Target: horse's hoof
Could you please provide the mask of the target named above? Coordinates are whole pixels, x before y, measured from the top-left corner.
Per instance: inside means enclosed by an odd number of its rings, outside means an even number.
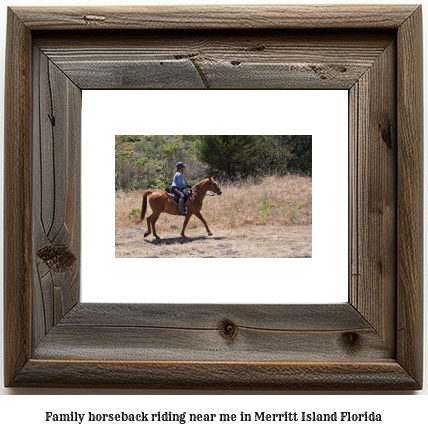
[[[188,238],[183,234],[180,235],[184,238]]]
[[[144,238],[148,236],[149,234],[150,233],[145,233],[144,236]]]
[[[214,235],[213,234],[209,232],[208,235],[210,236]]]
[[[159,240],[161,238],[158,236],[156,236],[156,239]]]

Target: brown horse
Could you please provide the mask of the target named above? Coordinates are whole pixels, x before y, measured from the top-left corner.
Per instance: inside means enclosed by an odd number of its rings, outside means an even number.
[[[149,203],[153,213],[147,219],[148,229],[144,236],[147,237],[153,229],[153,234],[157,239],[161,238],[156,233],[155,225],[159,215],[163,212],[173,215],[179,215],[178,206],[171,196],[167,195],[166,191],[158,191],[154,192],[150,190],[145,190],[143,194],[142,211],[140,221],[141,223],[144,219],[147,207],[147,198],[150,194]],[[206,194],[209,191],[213,192],[218,195],[223,194],[212,176],[201,181],[191,188],[191,194],[186,204],[187,210],[181,234],[185,238],[185,229],[191,216],[194,215],[200,219],[204,224],[209,235],[212,235],[205,220],[200,211]]]

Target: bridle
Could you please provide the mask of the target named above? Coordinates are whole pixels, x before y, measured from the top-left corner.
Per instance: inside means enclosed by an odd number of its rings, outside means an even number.
[[[191,189],[202,194],[205,194],[202,192],[198,190],[193,187],[191,187]],[[206,196],[213,197],[217,195],[215,194],[213,194],[211,195],[207,193],[205,193]]]
[[[218,187],[216,193],[211,195],[206,193],[205,193],[206,196],[212,197],[216,196],[217,193],[218,195],[219,189]],[[193,187],[191,187],[191,189],[202,194],[204,194],[203,192],[200,191]],[[212,182],[211,177],[210,179],[209,177],[210,185]]]

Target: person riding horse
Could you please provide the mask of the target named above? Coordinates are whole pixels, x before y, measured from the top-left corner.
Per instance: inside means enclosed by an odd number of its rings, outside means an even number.
[[[167,191],[153,191],[148,189],[143,192],[142,208],[139,222],[145,221],[144,220],[149,203],[152,213],[147,219],[147,231],[143,237],[149,236],[152,232],[156,239],[160,239],[155,230],[156,221],[163,212],[172,215],[178,215],[179,213],[175,201],[172,201]],[[222,192],[214,178],[211,176],[195,184],[192,188],[192,192],[186,205],[186,214],[181,232],[181,236],[185,237],[185,230],[190,219],[194,215],[205,225],[208,235],[212,235],[207,223],[201,213],[202,204],[208,191],[221,196]],[[182,176],[182,171],[178,171],[181,176],[181,185],[183,185]]]
[[[186,166],[182,161],[176,164],[177,170],[174,176],[171,189],[172,192],[179,196],[179,215],[184,216],[185,214],[184,209],[184,203],[185,195],[182,190],[185,188],[191,188],[191,185],[183,183],[183,175]]]

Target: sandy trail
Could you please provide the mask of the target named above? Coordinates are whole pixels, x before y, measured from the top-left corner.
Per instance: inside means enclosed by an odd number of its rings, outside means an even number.
[[[151,235],[144,239],[145,224],[135,228],[129,228],[116,232],[116,258],[172,258],[176,257],[185,258],[310,258],[312,254],[312,225],[307,225],[274,227],[270,226],[250,226],[230,229],[211,228],[213,236],[208,236],[204,228],[186,229],[186,238],[180,237],[181,227],[173,227],[168,231],[163,230],[157,232],[161,239],[157,240]]]

